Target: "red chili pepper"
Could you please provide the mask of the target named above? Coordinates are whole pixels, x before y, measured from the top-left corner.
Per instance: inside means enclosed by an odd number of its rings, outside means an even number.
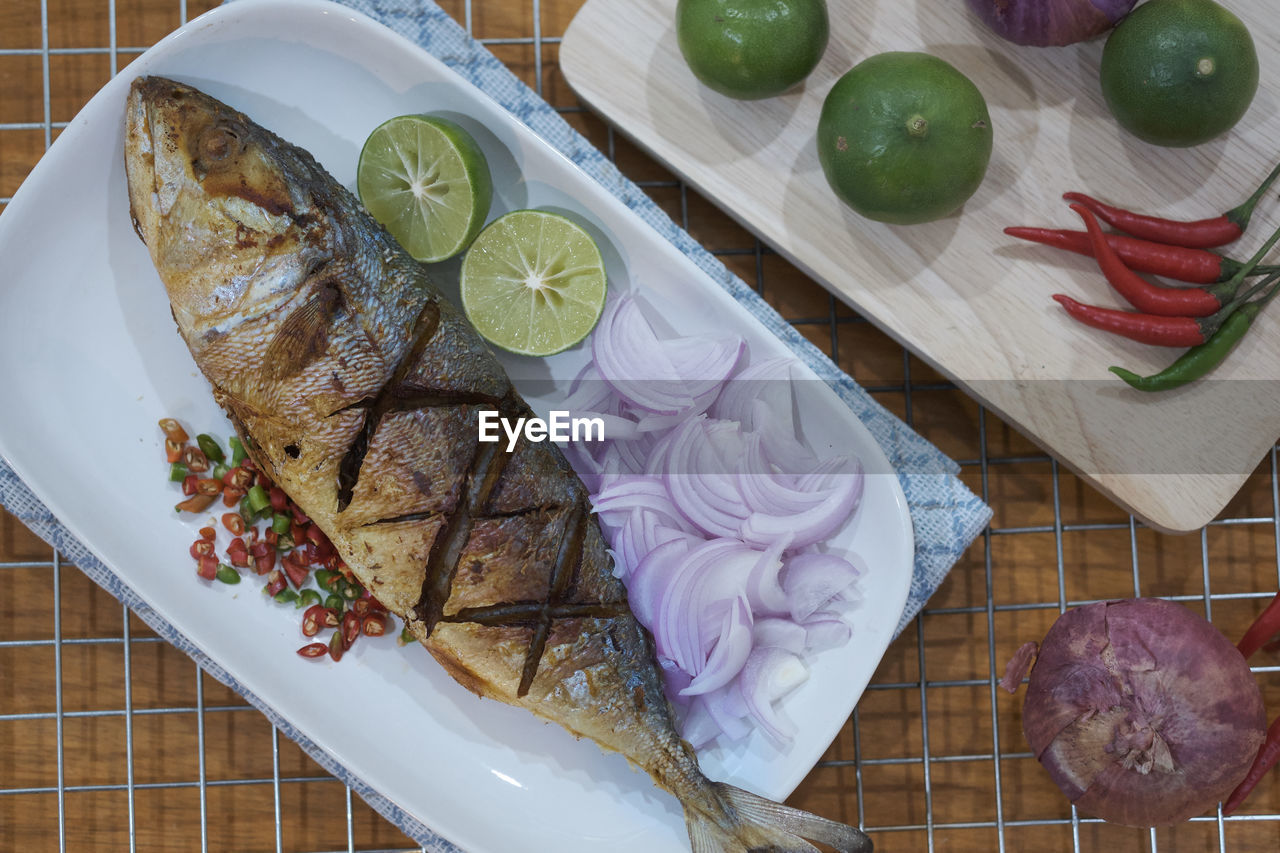
[[[350,648],[360,634],[361,628],[361,618],[351,611],[347,611],[342,617],[341,628],[342,641],[344,650]]]
[[[317,658],[323,656],[329,651],[329,647],[324,643],[313,643],[302,647],[297,650],[298,655],[309,658]]]
[[[341,624],[341,617],[336,609],[329,607],[325,607],[321,615],[320,620],[324,627],[335,628]]]
[[[166,439],[165,443],[166,453],[166,459],[170,464],[181,460],[183,456],[184,446],[181,442],[170,439]]]
[[[1241,267],[1238,262],[1206,250],[1192,249],[1153,242],[1120,234],[1105,234],[1107,243],[1131,270],[1196,284],[1212,284],[1229,278]],[[1093,258],[1095,254],[1088,232],[1057,229],[1026,227],[1007,227],[1003,232],[1010,236],[1055,247]]]
[[[216,478],[202,478],[197,480],[196,485],[196,490],[198,494],[214,497],[220,495],[223,487],[221,481]]]
[[[275,512],[283,512],[288,508],[289,500],[285,492],[277,486],[272,486],[269,490],[269,496],[272,507]]]
[[[175,505],[175,510],[195,513],[202,512],[215,500],[212,496],[196,494]]]
[[[229,544],[227,548],[227,556],[232,565],[239,568],[248,568],[250,564],[250,557],[245,543],[242,538],[236,537]]]
[[[1061,304],[1072,317],[1089,326],[1114,333],[1141,342],[1160,346],[1179,347],[1188,347],[1200,345],[1212,334],[1212,329],[1207,329],[1207,321],[1214,318],[1173,317],[1131,312],[1080,303],[1064,294],[1054,294],[1053,298]]]
[[[203,538],[195,541],[189,548],[189,553],[194,559],[199,560],[204,557],[214,555],[215,551],[214,543]]]
[[[386,628],[386,617],[380,613],[372,613],[365,616],[361,622],[361,628],[363,633],[367,636],[381,636],[385,634]]]
[[[276,554],[274,550],[270,550],[264,555],[254,557],[255,569],[256,574],[261,575],[270,573],[274,570],[276,559]]]
[[[1223,807],[1224,816],[1232,814],[1243,802],[1261,780],[1280,760],[1280,716],[1269,727],[1263,744],[1244,778],[1228,798]]]
[[[222,500],[225,506],[229,508],[237,506],[246,493],[244,490],[228,487],[224,487],[222,496]]]
[[[181,488],[185,496],[197,495],[197,484],[199,479],[195,473],[190,473],[184,476]]]
[[[310,573],[308,567],[299,563],[292,553],[285,555],[281,561],[281,565],[289,580],[295,588],[300,589],[305,583]]]
[[[320,628],[320,621],[323,615],[325,608],[321,605],[317,604],[310,607],[304,613],[301,627],[302,633],[306,636],[311,637],[316,635]]]
[[[197,572],[200,577],[212,581],[216,578],[218,568],[218,560],[212,556],[204,556],[199,559]]]
[[[265,588],[268,595],[273,596],[287,588],[287,582],[283,574],[279,569],[271,571]]]
[[[1150,314],[1179,317],[1202,317],[1211,315],[1222,307],[1222,293],[1229,299],[1234,295],[1244,277],[1232,278],[1216,289],[1162,287],[1147,281],[1127,267],[1121,258],[1109,245],[1095,216],[1082,205],[1072,204],[1072,208],[1085,222],[1095,257],[1106,279],[1123,298],[1140,311]]]
[[[163,418],[158,421],[158,424],[167,439],[175,441],[181,444],[189,440],[189,436],[181,425],[176,419],[170,418]]]
[[[1280,633],[1280,593],[1277,594],[1270,603],[1245,632],[1237,646],[1238,650],[1246,659],[1250,657],[1275,636]]]
[[[245,525],[243,517],[238,513],[224,513],[221,517],[221,521],[224,527],[235,536],[240,536],[244,534],[245,530]]]
[[[1280,174],[1280,166],[1277,166],[1248,200],[1221,216],[1189,222],[1177,221],[1139,214],[1108,205],[1081,193],[1069,192],[1064,194],[1064,199],[1082,204],[1112,226],[1133,236],[1189,248],[1211,248],[1229,243],[1239,238],[1247,227],[1255,206]]]
[[[187,466],[189,471],[196,473],[203,473],[209,469],[208,457],[198,447],[192,446],[185,446],[182,451],[182,460]]]

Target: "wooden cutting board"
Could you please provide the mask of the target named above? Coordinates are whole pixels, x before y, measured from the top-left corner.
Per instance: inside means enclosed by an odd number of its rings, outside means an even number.
[[[1159,530],[1197,530],[1221,511],[1280,435],[1280,307],[1263,313],[1251,333],[1212,378],[1159,396],[1134,392],[1106,371],[1113,363],[1147,374],[1167,365],[1180,351],[1149,347],[1079,326],[1050,297],[1059,291],[1095,304],[1124,307],[1089,259],[1014,240],[1001,233],[1007,225],[1083,226],[1059,196],[1072,188],[1136,209],[1187,219],[1217,215],[1246,198],[1280,157],[1280,22],[1269,12],[1270,0],[1233,0],[1228,4],[1251,28],[1262,66],[1262,85],[1245,119],[1227,136],[1192,149],[1162,149],[1122,132],[1107,111],[1096,80],[1103,40],[1061,48],[1022,48],[995,37],[959,0],[830,0],[832,36],[824,58],[802,87],[770,100],[744,102],[722,96],[697,83],[679,53],[673,25],[676,0],[587,0],[560,44],[560,66],[582,100],[811,276],[1128,510]],[[926,225],[890,226],[863,219],[841,204],[826,185],[813,139],[823,98],[840,75],[871,54],[889,50],[923,50],[947,60],[971,78],[985,95],[992,115],[995,150],[985,183],[958,215]],[[1226,252],[1248,258],[1280,221],[1280,193],[1263,201],[1246,236]]]

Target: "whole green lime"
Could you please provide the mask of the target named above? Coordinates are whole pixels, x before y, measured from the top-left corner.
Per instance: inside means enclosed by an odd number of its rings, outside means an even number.
[[[1212,0],[1151,0],[1138,7],[1115,28],[1106,42],[1100,65],[1100,82],[1108,107],[1121,125],[1140,139],[1160,146],[1185,147],[1205,143],[1232,128],[1246,114],[1260,83],[1258,57],[1250,32],[1236,15]]]
[[[994,142],[986,99],[967,76],[942,59],[921,52],[887,52],[872,56],[855,66],[837,81],[824,100],[817,128],[818,157],[826,177],[836,194],[858,213],[874,220],[898,224],[914,224],[936,220],[952,213],[974,194],[985,176]]]
[[[781,94],[807,77],[820,60],[828,42],[829,22],[825,0],[679,0],[676,12],[676,30],[679,47],[692,72],[703,83],[717,92],[738,99],[759,99]]]

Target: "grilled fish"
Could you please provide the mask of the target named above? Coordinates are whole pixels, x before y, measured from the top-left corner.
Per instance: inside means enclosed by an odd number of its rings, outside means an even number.
[[[860,831],[704,778],[692,749],[677,735],[649,636],[632,615],[581,482],[554,444],[521,442],[510,451],[478,440],[477,413],[489,409],[511,419],[532,414],[482,340],[415,262],[306,151],[287,143],[230,107],[189,86],[161,77],[136,78],[127,101],[125,153],[131,214],[167,291],[178,330],[257,464],[322,528],[357,577],[465,688],[528,710],[629,759],[680,800],[694,851],[814,850],[805,837],[848,851],[871,851],[871,842]]]

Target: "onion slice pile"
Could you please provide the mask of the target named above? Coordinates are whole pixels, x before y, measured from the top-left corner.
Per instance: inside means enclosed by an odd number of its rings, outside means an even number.
[[[604,441],[569,444],[565,452],[587,485],[636,617],[652,633],[670,698],[681,716],[682,735],[696,748],[718,738],[737,741],[757,728],[780,747],[789,743],[795,731],[774,704],[808,677],[807,661],[814,653],[848,643],[852,634],[846,614],[857,603],[856,583],[863,570],[843,557],[821,552],[821,546],[850,520],[861,500],[864,476],[858,460],[845,456],[818,458],[798,437],[793,410],[790,363],[780,358],[748,364],[746,343],[739,338],[660,338],[632,298],[624,297],[610,301],[591,340],[592,360],[575,381],[563,406],[575,417],[600,417],[605,424]]]

